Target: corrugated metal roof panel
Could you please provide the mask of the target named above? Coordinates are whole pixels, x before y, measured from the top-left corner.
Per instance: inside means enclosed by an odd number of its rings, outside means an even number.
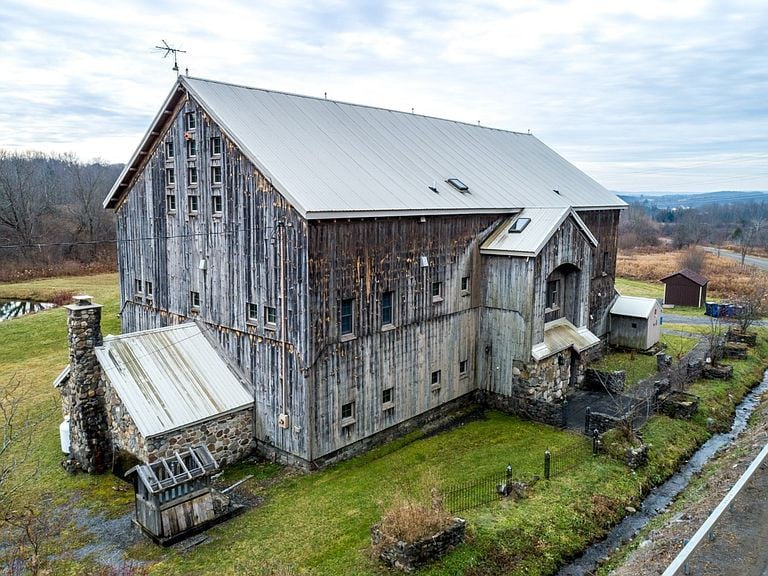
[[[625,207],[625,203],[532,136],[431,117],[184,77],[179,80],[248,157],[297,208],[309,218],[327,217],[340,213],[424,213],[508,211],[526,207]],[[454,176],[469,185],[469,193],[463,194],[444,182]],[[439,195],[429,190],[434,181],[438,183]]]
[[[189,323],[176,326],[118,336],[105,337],[103,346],[96,349],[98,360],[142,435],[146,438],[245,407],[252,403],[252,398],[237,376],[224,361],[196,324]]]
[[[536,256],[568,216],[572,215],[579,226],[592,243],[596,246],[597,240],[576,213],[570,207],[559,207],[555,208],[526,208],[516,215],[503,222],[481,245],[481,253],[486,254],[508,255],[526,257]],[[521,232],[509,232],[515,221],[526,218],[531,220]]]
[[[635,297],[627,296],[619,296],[610,311],[610,314],[624,316],[643,318],[649,318],[654,308],[659,305],[657,300],[652,298]]]

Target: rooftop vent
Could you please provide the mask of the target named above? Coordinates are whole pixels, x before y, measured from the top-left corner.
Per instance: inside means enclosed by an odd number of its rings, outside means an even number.
[[[458,190],[463,193],[468,193],[470,188],[460,180],[456,178],[450,178],[445,181]]]
[[[561,192],[559,190],[555,189],[553,189],[553,193],[554,192],[559,195],[561,195]]]
[[[512,224],[507,233],[519,233],[523,231],[527,226],[531,220],[530,218],[517,218]]]

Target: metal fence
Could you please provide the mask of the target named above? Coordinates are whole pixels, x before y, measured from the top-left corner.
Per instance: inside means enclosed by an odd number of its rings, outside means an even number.
[[[548,480],[562,475],[578,466],[583,462],[584,454],[577,450],[564,450],[551,452],[547,450],[536,458],[535,463],[530,460],[518,466],[508,465],[503,469],[485,476],[462,483],[451,485],[442,491],[442,499],[445,509],[453,514],[489,504],[510,494],[512,483],[517,482],[523,482],[529,484],[541,478]]]

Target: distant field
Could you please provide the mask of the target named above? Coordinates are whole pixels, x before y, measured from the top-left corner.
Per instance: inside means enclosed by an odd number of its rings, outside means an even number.
[[[625,294],[660,298],[663,294],[663,285],[658,280],[681,269],[681,260],[686,251],[662,250],[657,251],[643,250],[629,250],[618,253],[616,274],[623,279],[644,281],[655,287],[654,291],[643,294]],[[735,261],[706,253],[704,269],[700,272],[709,280],[708,289],[708,299],[716,301],[731,298],[741,293],[757,282],[768,283],[768,275],[749,267],[745,268]]]

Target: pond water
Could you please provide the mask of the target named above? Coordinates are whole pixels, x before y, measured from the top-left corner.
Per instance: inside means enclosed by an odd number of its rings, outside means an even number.
[[[759,404],[762,394],[768,391],[768,370],[766,370],[761,383],[748,394],[737,407],[732,427],[729,432],[716,434],[703,444],[695,454],[671,477],[663,484],[653,489],[645,499],[637,512],[628,516],[611,530],[604,540],[591,546],[578,558],[559,572],[557,576],[587,576],[593,573],[598,564],[614,550],[637,534],[652,518],[664,511],[672,501],[688,484],[694,475],[698,473],[713,455],[730,445],[746,427],[749,417]]]
[[[17,300],[10,300],[0,299],[0,322],[13,319],[28,314],[55,307],[56,304],[31,301]]]

